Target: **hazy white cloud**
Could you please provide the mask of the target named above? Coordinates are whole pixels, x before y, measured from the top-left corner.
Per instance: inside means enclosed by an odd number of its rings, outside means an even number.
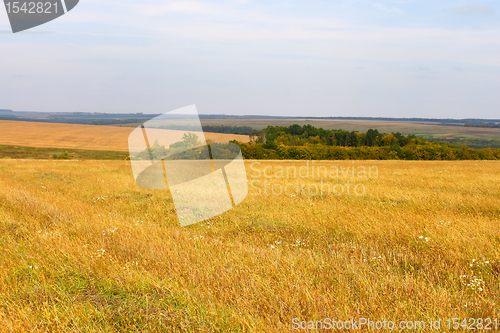
[[[379,3],[373,2],[369,1],[371,2],[368,2],[372,7],[378,10],[390,13],[400,14],[404,14],[404,11],[401,9],[394,6],[389,6],[383,3]]]
[[[160,16],[167,13],[190,12],[205,13],[205,14],[210,12],[210,8],[203,3],[198,1],[175,1],[173,2],[164,2],[154,5],[148,5],[140,8],[142,8],[139,12],[147,16]]]
[[[455,7],[450,9],[450,11],[456,14],[464,15],[479,14],[490,14],[490,15],[495,13],[495,10],[492,8],[487,6],[481,5],[470,4],[463,7]]]

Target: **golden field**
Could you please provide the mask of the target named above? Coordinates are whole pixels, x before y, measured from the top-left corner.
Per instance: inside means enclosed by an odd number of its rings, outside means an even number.
[[[48,123],[36,122],[8,121],[0,120],[0,144],[5,145],[15,145],[33,147],[42,147],[93,150],[122,151],[128,151],[128,138],[130,134],[134,129],[130,127],[106,126]],[[204,133],[207,140],[218,142],[227,142],[232,140],[236,140],[240,142],[249,142],[249,136],[232,134]],[[165,132],[169,132],[173,133],[173,137],[177,137],[176,133],[180,133],[181,138],[184,131],[162,130]],[[194,132],[200,137],[201,133]]]
[[[308,165],[321,173],[305,172],[306,161],[246,161],[250,190],[247,199],[235,208],[206,222],[183,228],[179,227],[169,191],[140,190],[134,183],[130,167],[125,161],[74,161],[0,160],[0,332],[133,332],[292,332],[292,318],[304,320],[367,318],[373,320],[431,320],[453,318],[500,318],[500,162],[491,161],[429,162],[377,161],[317,161]],[[338,189],[358,186],[358,194],[314,193],[323,184],[337,185]],[[303,173],[289,178],[280,171],[294,168]],[[297,181],[302,189],[313,189],[311,195],[294,190]]]

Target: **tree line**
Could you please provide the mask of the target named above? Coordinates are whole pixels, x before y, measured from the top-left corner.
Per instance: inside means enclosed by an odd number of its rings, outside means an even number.
[[[500,160],[500,149],[477,149],[451,144],[428,141],[411,134],[404,136],[400,132],[382,133],[375,129],[370,129],[366,132],[338,130],[326,130],[322,128],[317,128],[309,124],[302,126],[296,124],[289,126],[270,126],[259,132],[254,131],[250,135],[250,143],[244,143],[232,142],[240,145],[244,158],[251,159],[292,159],[321,160],[365,159],[384,160],[392,159],[411,160]]]

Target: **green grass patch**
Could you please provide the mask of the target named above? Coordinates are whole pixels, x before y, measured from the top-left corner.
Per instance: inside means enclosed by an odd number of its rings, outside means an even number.
[[[0,145],[0,159],[63,159],[86,160],[123,160],[129,156],[127,152],[108,151],[86,150],[73,149],[55,148],[48,148],[30,147],[6,145]]]

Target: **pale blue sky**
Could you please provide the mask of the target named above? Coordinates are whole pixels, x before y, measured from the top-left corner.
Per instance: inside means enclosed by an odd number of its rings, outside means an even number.
[[[200,113],[293,115],[298,116],[369,116],[463,118],[500,118],[500,1],[441,1],[419,0],[382,1],[352,0],[326,1],[263,1],[241,0],[214,1],[116,0],[82,0],[76,8],[59,19],[24,33],[11,34],[5,9],[0,8],[0,107],[14,110],[159,113],[195,103]]]

